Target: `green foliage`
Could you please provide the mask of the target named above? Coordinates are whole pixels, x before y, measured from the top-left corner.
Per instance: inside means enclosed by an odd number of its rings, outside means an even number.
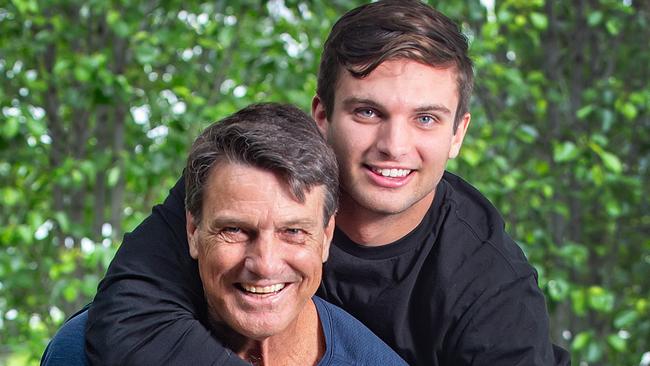
[[[466,26],[475,34],[471,48],[476,61],[478,82],[475,91],[472,129],[458,161],[450,165],[486,193],[501,210],[512,233],[540,272],[540,285],[546,293],[551,315],[554,340],[572,351],[574,364],[618,365],[639,364],[650,349],[649,285],[646,279],[650,273],[650,243],[647,239],[650,227],[648,170],[650,119],[650,89],[647,82],[650,71],[650,49],[639,45],[647,42],[649,13],[647,5],[612,1],[586,2],[496,1],[493,9],[486,9],[486,17]],[[477,149],[477,140],[489,140],[485,148]]]
[[[363,1],[302,2],[298,1],[181,2],[13,0],[0,6],[0,335],[0,364],[35,364],[51,336],[67,316],[90,300],[125,231],[132,230],[165,195],[180,174],[188,146],[203,126],[257,100],[292,102],[308,111],[315,88],[320,47],[336,17]],[[650,10],[643,1],[613,1],[571,2],[503,0],[486,9],[481,0],[429,2],[459,22],[470,38],[477,78],[472,108],[472,124],[460,157],[449,167],[479,187],[503,213],[509,229],[538,270],[551,314],[553,340],[573,352],[573,364],[636,365],[650,349],[650,225],[648,181],[650,126],[650,50],[647,46]]]

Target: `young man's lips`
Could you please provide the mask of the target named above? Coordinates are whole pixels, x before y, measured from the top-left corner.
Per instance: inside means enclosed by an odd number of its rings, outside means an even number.
[[[411,169],[395,168],[381,168],[369,166],[370,169],[375,173],[384,177],[398,178],[399,177],[405,177],[410,174],[412,170]]]
[[[402,168],[382,168],[366,165],[369,179],[376,185],[383,188],[398,188],[404,186],[411,180],[414,170]]]

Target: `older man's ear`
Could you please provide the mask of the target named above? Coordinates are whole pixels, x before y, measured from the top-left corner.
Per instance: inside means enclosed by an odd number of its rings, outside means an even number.
[[[322,249],[322,258],[323,264],[328,259],[330,246],[333,236],[335,225],[335,215],[332,215],[329,220],[325,228]]]
[[[192,258],[197,259],[198,257],[198,234],[197,230],[198,226],[195,223],[194,217],[192,215],[189,211],[186,211],[186,230],[188,243],[189,247],[189,251]]]

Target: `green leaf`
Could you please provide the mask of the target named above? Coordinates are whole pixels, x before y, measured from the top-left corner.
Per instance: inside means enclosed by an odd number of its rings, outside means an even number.
[[[20,194],[17,190],[10,187],[5,187],[7,188],[2,189],[1,197],[3,205],[7,207],[11,207],[15,205],[19,202],[20,198]]]
[[[613,218],[621,216],[622,212],[620,203],[614,199],[609,198],[605,203],[605,206],[607,214]]]
[[[13,5],[16,7],[21,14],[34,13],[38,12],[38,4],[36,0],[12,0]]]
[[[612,348],[618,352],[625,352],[627,347],[627,343],[626,340],[615,334],[612,334],[607,337],[607,342]]]
[[[549,295],[553,300],[558,301],[564,300],[567,296],[569,292],[569,284],[563,279],[556,279],[548,281],[547,286]]]
[[[603,17],[603,13],[600,11],[593,11],[588,15],[587,20],[589,25],[591,26],[595,26],[599,24],[602,21]]]
[[[9,117],[8,119],[7,117],[2,128],[2,134],[5,138],[10,139],[14,138],[18,133],[19,129],[19,124],[17,119],[13,117]]]
[[[539,29],[540,30],[545,30],[548,26],[548,20],[545,14],[540,13],[536,12],[534,12],[530,14],[531,21],[535,28]]]
[[[611,20],[606,21],[606,28],[607,30],[610,34],[615,36],[619,34],[620,32],[621,25],[619,21],[614,19],[609,19]]]
[[[520,126],[516,133],[517,133],[517,137],[524,142],[529,144],[535,142],[535,141],[539,136],[538,130],[533,127],[534,126],[524,124]]]
[[[568,244],[563,246],[559,249],[558,253],[575,267],[585,265],[589,255],[589,251],[584,245],[574,244]]]
[[[590,170],[591,180],[594,184],[594,185],[598,187],[603,185],[604,179],[604,172],[601,166],[597,165],[593,165]]]
[[[77,287],[76,284],[71,284],[67,286],[66,286],[63,291],[63,295],[66,301],[71,302],[75,301],[78,297],[79,292]]]
[[[604,151],[600,154],[600,156],[606,168],[614,173],[619,174],[622,172],[623,168],[622,164],[619,158],[615,155],[611,153]]]
[[[579,333],[574,338],[571,344],[571,349],[575,351],[579,351],[583,349],[590,343],[592,336],[593,335],[589,332],[584,331]]]
[[[595,342],[590,342],[588,346],[587,345],[586,360],[589,362],[594,363],[598,361],[602,358],[603,352],[603,348],[599,343]]]
[[[606,313],[610,312],[613,308],[614,304],[614,297],[612,293],[603,288],[599,286],[591,286],[588,290],[588,303],[591,308],[597,311],[601,312]]]
[[[636,322],[639,316],[638,312],[637,312],[633,310],[627,310],[618,315],[614,320],[614,326],[617,328],[624,328],[629,326]]]
[[[79,186],[83,183],[84,179],[84,177],[82,173],[79,169],[76,168],[72,170],[71,173],[72,180],[75,186]]]
[[[587,307],[586,294],[583,289],[577,289],[572,291],[570,295],[571,299],[572,308],[575,314],[579,316],[584,316],[587,311]]]
[[[621,108],[621,111],[623,114],[628,120],[635,120],[638,114],[638,111],[635,105],[629,102],[623,103],[623,104]]]
[[[47,134],[47,128],[45,124],[45,121],[41,120],[37,120],[29,118],[28,120],[27,118],[27,127],[30,133],[35,136],[38,137],[43,136],[41,135]]]
[[[584,106],[577,111],[576,114],[579,119],[583,120],[594,110],[594,106],[590,104],[585,106]]]
[[[579,151],[574,143],[569,141],[564,141],[566,142],[555,144],[554,147],[554,160],[559,163],[566,162],[573,160],[579,155]]]
[[[78,65],[74,67],[73,72],[76,79],[81,82],[86,82],[90,80],[91,76],[91,72],[83,65]]]
[[[142,64],[152,64],[158,58],[160,51],[155,47],[147,43],[142,43],[136,46],[135,53],[137,60]]]
[[[55,212],[54,217],[59,226],[63,232],[69,232],[71,228],[70,226],[70,222],[67,216],[64,212]]]
[[[475,166],[479,163],[480,159],[480,157],[476,150],[469,146],[465,148],[464,148],[460,154],[460,158],[465,162],[471,166]]]
[[[118,168],[117,166],[110,169],[108,174],[108,178],[107,182],[109,187],[114,187],[117,183],[120,177],[121,172],[120,171],[119,166]]]

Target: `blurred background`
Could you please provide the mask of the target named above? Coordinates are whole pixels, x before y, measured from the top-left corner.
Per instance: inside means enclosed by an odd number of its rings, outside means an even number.
[[[327,1],[259,0],[226,1],[50,0],[13,0],[0,2],[0,365],[36,365],[48,341],[67,316],[90,301],[125,232],[131,231],[165,196],[180,175],[190,143],[204,126],[255,101],[293,102],[308,112],[316,84],[316,75],[321,46],[335,19],[362,1],[342,0]],[[553,341],[572,351],[573,365],[650,365],[650,91],[650,2],[638,0],[490,0],[429,1],[461,25],[470,40],[477,80],[472,106],[472,123],[459,158],[449,164],[449,169],[473,183],[501,210],[510,231],[539,272],[539,284],[548,298]]]

